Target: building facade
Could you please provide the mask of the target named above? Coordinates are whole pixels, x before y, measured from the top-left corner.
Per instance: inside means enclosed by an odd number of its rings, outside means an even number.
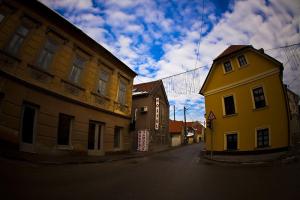
[[[17,0],[11,1],[1,1],[0,8],[0,134],[0,140],[14,145],[22,151],[46,154],[64,154],[75,153],[95,155],[102,155],[108,152],[123,151],[129,150],[131,146],[129,132],[129,127],[131,116],[132,92],[133,78],[137,74],[103,47],[58,14],[38,1],[32,0],[25,1]]]
[[[184,125],[183,121],[181,121],[169,120],[169,129],[171,144],[172,147],[179,146],[183,144],[184,140]]]
[[[169,104],[167,96],[164,89],[163,82],[160,80],[156,81],[139,84],[133,86],[133,93],[132,112],[133,118],[135,122],[135,130],[133,135],[134,141],[138,140],[136,135],[139,130],[147,130],[149,133],[149,151],[157,147],[157,146],[168,145],[170,144],[169,131],[169,125],[168,127],[169,119]],[[137,143],[135,142],[133,149],[136,149]]]
[[[249,45],[233,45],[228,48],[215,59],[203,85],[199,93],[205,96],[206,116],[207,124],[211,124],[211,128],[206,128],[206,147],[208,151],[223,152],[265,152],[286,149],[289,144],[289,134],[288,111],[285,90],[282,80],[283,67],[281,63],[264,53],[263,49],[258,50]],[[208,120],[210,112],[214,113],[216,119]]]
[[[299,96],[295,93],[289,89],[287,89],[287,95],[289,106],[289,114],[290,140],[290,146],[294,146],[293,147],[300,144],[300,122],[299,103]]]

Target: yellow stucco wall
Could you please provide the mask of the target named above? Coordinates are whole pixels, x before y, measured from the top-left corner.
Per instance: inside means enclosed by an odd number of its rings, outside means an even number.
[[[222,151],[226,150],[226,133],[236,132],[238,135],[238,150],[243,151],[249,151],[256,150],[256,128],[269,128],[270,146],[268,149],[273,148],[288,147],[288,123],[284,92],[280,78],[279,66],[270,60],[252,51],[243,52],[247,59],[248,65],[242,68],[238,67],[236,56],[230,58],[234,70],[228,74],[224,74],[222,63],[223,60],[215,65],[204,91],[206,111],[206,118],[210,111],[213,111],[217,119],[213,121],[213,133],[211,129],[206,128],[206,148],[211,151],[211,135],[213,134],[213,151]],[[263,86],[267,106],[260,109],[254,109],[254,104],[252,94],[252,88],[258,86]],[[232,116],[224,116],[223,96],[233,95],[237,112]],[[221,88],[237,82],[242,83],[226,89],[216,90],[218,88]],[[265,74],[273,69],[273,72],[262,78],[258,78],[258,74]],[[252,76],[252,82],[248,79]],[[215,90],[215,93],[208,92]]]

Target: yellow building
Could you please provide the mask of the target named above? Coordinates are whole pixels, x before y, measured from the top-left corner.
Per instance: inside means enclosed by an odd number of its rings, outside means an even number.
[[[233,45],[228,48],[215,59],[203,85],[199,93],[205,96],[206,116],[206,121],[211,110],[217,118],[212,121],[212,128],[206,128],[206,148],[208,151],[225,152],[235,152],[272,151],[285,149],[289,146],[288,123],[288,115],[285,88],[282,81],[282,76],[283,68],[282,63],[264,53],[263,49],[258,50],[249,45]]]
[[[123,151],[128,151],[131,146],[129,131],[131,112],[133,79],[137,74],[103,47],[58,14],[36,0],[10,0],[0,2],[0,141],[13,144],[22,151],[50,154],[62,154],[77,153],[95,155],[102,155],[108,152]]]

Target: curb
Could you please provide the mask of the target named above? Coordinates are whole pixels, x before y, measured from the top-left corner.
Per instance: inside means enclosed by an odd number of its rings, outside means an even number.
[[[132,159],[145,157],[149,157],[159,153],[161,153],[177,149],[185,146],[178,146],[176,147],[171,147],[164,149],[156,151],[150,152],[144,152],[138,153],[131,155],[125,154],[121,156],[117,157],[111,156],[103,157],[99,157],[99,160],[90,160],[86,159],[82,160],[78,160],[60,161],[45,161],[37,159],[32,159],[24,157],[17,155],[9,155],[1,154],[0,152],[0,157],[11,160],[17,160],[34,164],[45,165],[62,165],[81,164],[106,163]]]
[[[240,161],[230,160],[232,161],[227,160],[217,159],[211,159],[210,156],[204,155],[199,155],[200,158],[206,162],[208,162],[211,164],[217,164],[236,165],[245,165],[253,166],[262,165],[281,164],[289,164],[293,163],[298,162],[299,158],[298,159],[299,155],[292,154],[292,155],[287,153],[286,155],[282,155],[277,158],[273,159],[258,160]]]

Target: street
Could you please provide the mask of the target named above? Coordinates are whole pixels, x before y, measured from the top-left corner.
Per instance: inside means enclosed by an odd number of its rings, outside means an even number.
[[[202,160],[198,157],[201,144],[194,144],[146,157],[106,163],[73,165],[36,165],[31,163],[0,158],[0,185],[1,199],[96,199],[300,199],[300,162],[289,164],[280,164],[272,166],[230,165],[210,164]]]

